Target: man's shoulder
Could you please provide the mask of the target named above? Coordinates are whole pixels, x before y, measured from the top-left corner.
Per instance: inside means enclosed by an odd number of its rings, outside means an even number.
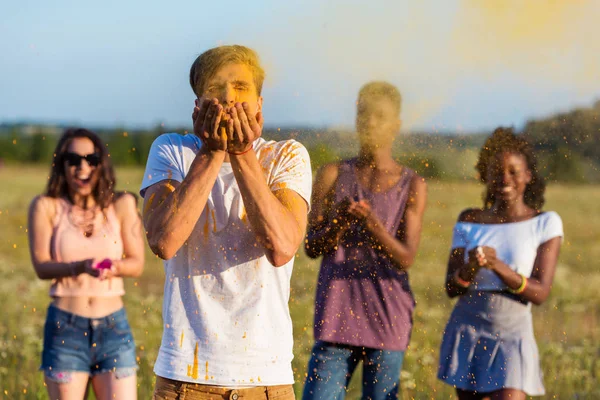
[[[257,146],[255,150],[267,153],[272,153],[276,158],[285,157],[292,154],[297,155],[301,153],[308,155],[308,152],[303,144],[293,139],[287,139],[278,141],[270,140],[266,140],[260,137],[260,141]]]
[[[200,139],[196,135],[192,134],[166,133],[159,135],[152,144],[156,146],[178,148],[180,149],[189,148],[196,151],[200,148],[201,144]]]

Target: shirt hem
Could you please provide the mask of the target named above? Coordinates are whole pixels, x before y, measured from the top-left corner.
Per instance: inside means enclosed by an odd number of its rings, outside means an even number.
[[[373,349],[389,351],[406,351],[408,348],[408,344],[405,346],[388,346],[374,345],[371,343],[363,343],[347,341],[337,339],[333,338],[329,338],[317,337],[315,334],[315,340],[325,342],[336,344],[352,346],[359,347],[363,347]]]
[[[291,378],[279,380],[268,380],[262,379],[259,381],[249,382],[233,383],[230,381],[225,382],[215,379],[206,380],[203,376],[196,379],[194,379],[188,376],[184,376],[166,372],[157,367],[155,367],[153,371],[158,376],[165,378],[186,383],[199,384],[219,387],[236,389],[245,388],[251,388],[265,386],[292,385],[295,383],[292,370],[291,372],[290,370]]]

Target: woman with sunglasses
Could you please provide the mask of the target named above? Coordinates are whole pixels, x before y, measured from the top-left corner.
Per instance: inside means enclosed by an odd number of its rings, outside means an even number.
[[[105,145],[95,133],[84,129],[67,129],[60,139],[55,150],[51,172],[45,193],[32,200],[29,212],[28,231],[32,263],[39,278],[52,281],[50,288],[51,303],[48,310],[44,331],[44,343],[41,368],[44,372],[48,392],[51,399],[84,399],[90,380],[97,399],[135,399],[137,395],[135,345],[123,305],[122,297],[124,293],[123,277],[139,276],[143,270],[144,246],[141,221],[137,209],[137,198],[130,193],[114,192],[115,178]]]

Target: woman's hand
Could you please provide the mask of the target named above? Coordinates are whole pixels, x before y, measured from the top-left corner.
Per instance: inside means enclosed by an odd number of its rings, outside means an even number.
[[[480,269],[486,267],[487,261],[483,255],[481,251],[481,247],[479,246],[472,249],[468,252],[468,263],[463,267],[474,277]]]
[[[95,276],[100,280],[104,280],[120,276],[119,271],[120,273],[120,260],[115,260],[105,259],[101,261],[94,263],[91,268],[96,275],[92,275],[90,272],[90,275]]]
[[[99,277],[100,273],[100,270],[95,268],[97,262],[92,258],[79,261],[75,262],[71,264],[71,276],[77,276],[83,273],[86,273],[94,277]]]
[[[329,224],[335,224],[341,227],[346,228],[350,226],[351,222],[351,216],[349,212],[349,209],[351,205],[351,202],[347,197],[335,204],[334,204],[328,217]]]
[[[381,226],[381,222],[377,215],[373,211],[370,204],[365,200],[359,200],[361,201],[351,203],[348,210],[348,213],[357,219],[358,222],[363,224],[366,229],[371,230]]]
[[[479,246],[474,249],[476,262],[479,266],[490,270],[495,271],[501,261],[497,258],[496,251],[494,248],[487,246]]]

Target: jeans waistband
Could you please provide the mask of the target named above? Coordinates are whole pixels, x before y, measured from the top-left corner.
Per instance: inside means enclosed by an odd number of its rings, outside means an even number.
[[[284,385],[261,386],[249,387],[233,388],[193,383],[174,380],[167,378],[156,376],[156,388],[160,388],[168,391],[172,394],[187,392],[202,394],[209,394],[222,399],[235,400],[246,397],[261,398],[267,399],[272,397],[277,398],[277,392],[288,388],[292,389],[292,384]]]
[[[69,323],[71,325],[84,329],[92,327],[96,328],[106,326],[114,326],[119,321],[127,318],[126,313],[124,308],[121,309],[104,317],[96,318],[89,318],[77,315],[60,309],[53,304],[50,304],[48,311],[48,319],[57,320]]]

